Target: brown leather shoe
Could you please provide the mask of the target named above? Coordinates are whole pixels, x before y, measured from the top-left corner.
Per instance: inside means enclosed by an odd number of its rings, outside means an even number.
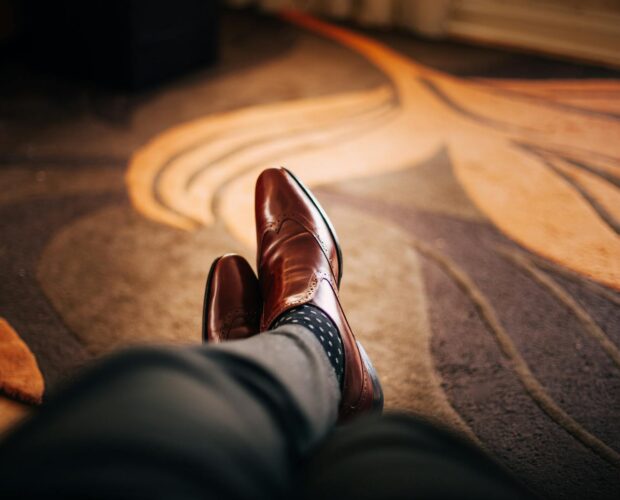
[[[345,372],[340,411],[340,420],[347,420],[357,414],[372,410],[381,411],[383,404],[383,394],[377,374],[363,348],[352,333],[339,301],[338,290],[342,273],[342,257],[335,231],[323,209],[308,189],[288,169],[266,169],[257,180],[255,200],[259,278],[263,300],[263,311],[261,319],[261,331],[266,330],[278,316],[290,308],[303,304],[309,304],[320,308],[333,320],[340,332],[344,348]]]
[[[261,307],[260,289],[258,281],[249,263],[241,256],[234,254],[227,254],[213,261],[207,280],[203,308],[203,341],[213,343],[246,338],[258,333]]]

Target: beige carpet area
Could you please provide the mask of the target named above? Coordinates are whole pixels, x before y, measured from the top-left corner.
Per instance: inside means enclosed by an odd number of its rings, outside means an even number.
[[[0,424],[5,430],[91,359],[132,345],[148,343],[199,343],[203,287],[211,261],[224,252],[239,252],[254,262],[253,185],[259,172],[268,166],[287,166],[316,191],[339,233],[344,253],[342,299],[353,329],[374,361],[384,384],[387,408],[409,410],[444,423],[484,447],[544,498],[618,498],[620,483],[620,72],[453,43],[422,41],[400,33],[362,31],[289,12],[277,18],[231,11],[223,16],[219,64],[140,94],[108,92],[30,72],[16,63],[6,63],[0,103]]]

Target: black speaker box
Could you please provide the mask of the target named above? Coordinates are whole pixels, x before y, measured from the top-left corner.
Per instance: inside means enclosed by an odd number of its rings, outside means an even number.
[[[28,52],[37,64],[48,69],[91,80],[107,86],[135,89],[151,86],[198,67],[202,67],[213,62],[217,54],[218,26],[218,1],[212,0],[25,0],[22,13]]]

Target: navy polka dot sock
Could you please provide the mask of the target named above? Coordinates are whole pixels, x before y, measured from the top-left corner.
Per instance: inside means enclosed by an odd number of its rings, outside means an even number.
[[[288,310],[279,316],[272,324],[272,329],[288,324],[295,324],[303,326],[313,333],[319,341],[326,353],[330,362],[334,369],[340,385],[342,387],[344,376],[344,354],[342,342],[339,331],[331,319],[319,308],[308,304],[305,304]]]

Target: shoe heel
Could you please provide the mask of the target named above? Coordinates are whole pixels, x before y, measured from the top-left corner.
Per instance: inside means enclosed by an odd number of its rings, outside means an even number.
[[[356,341],[363,362],[371,379],[373,387],[373,398],[371,404],[371,411],[378,413],[382,412],[384,403],[384,399],[382,387],[377,373],[370,359],[362,345],[359,341]]]

